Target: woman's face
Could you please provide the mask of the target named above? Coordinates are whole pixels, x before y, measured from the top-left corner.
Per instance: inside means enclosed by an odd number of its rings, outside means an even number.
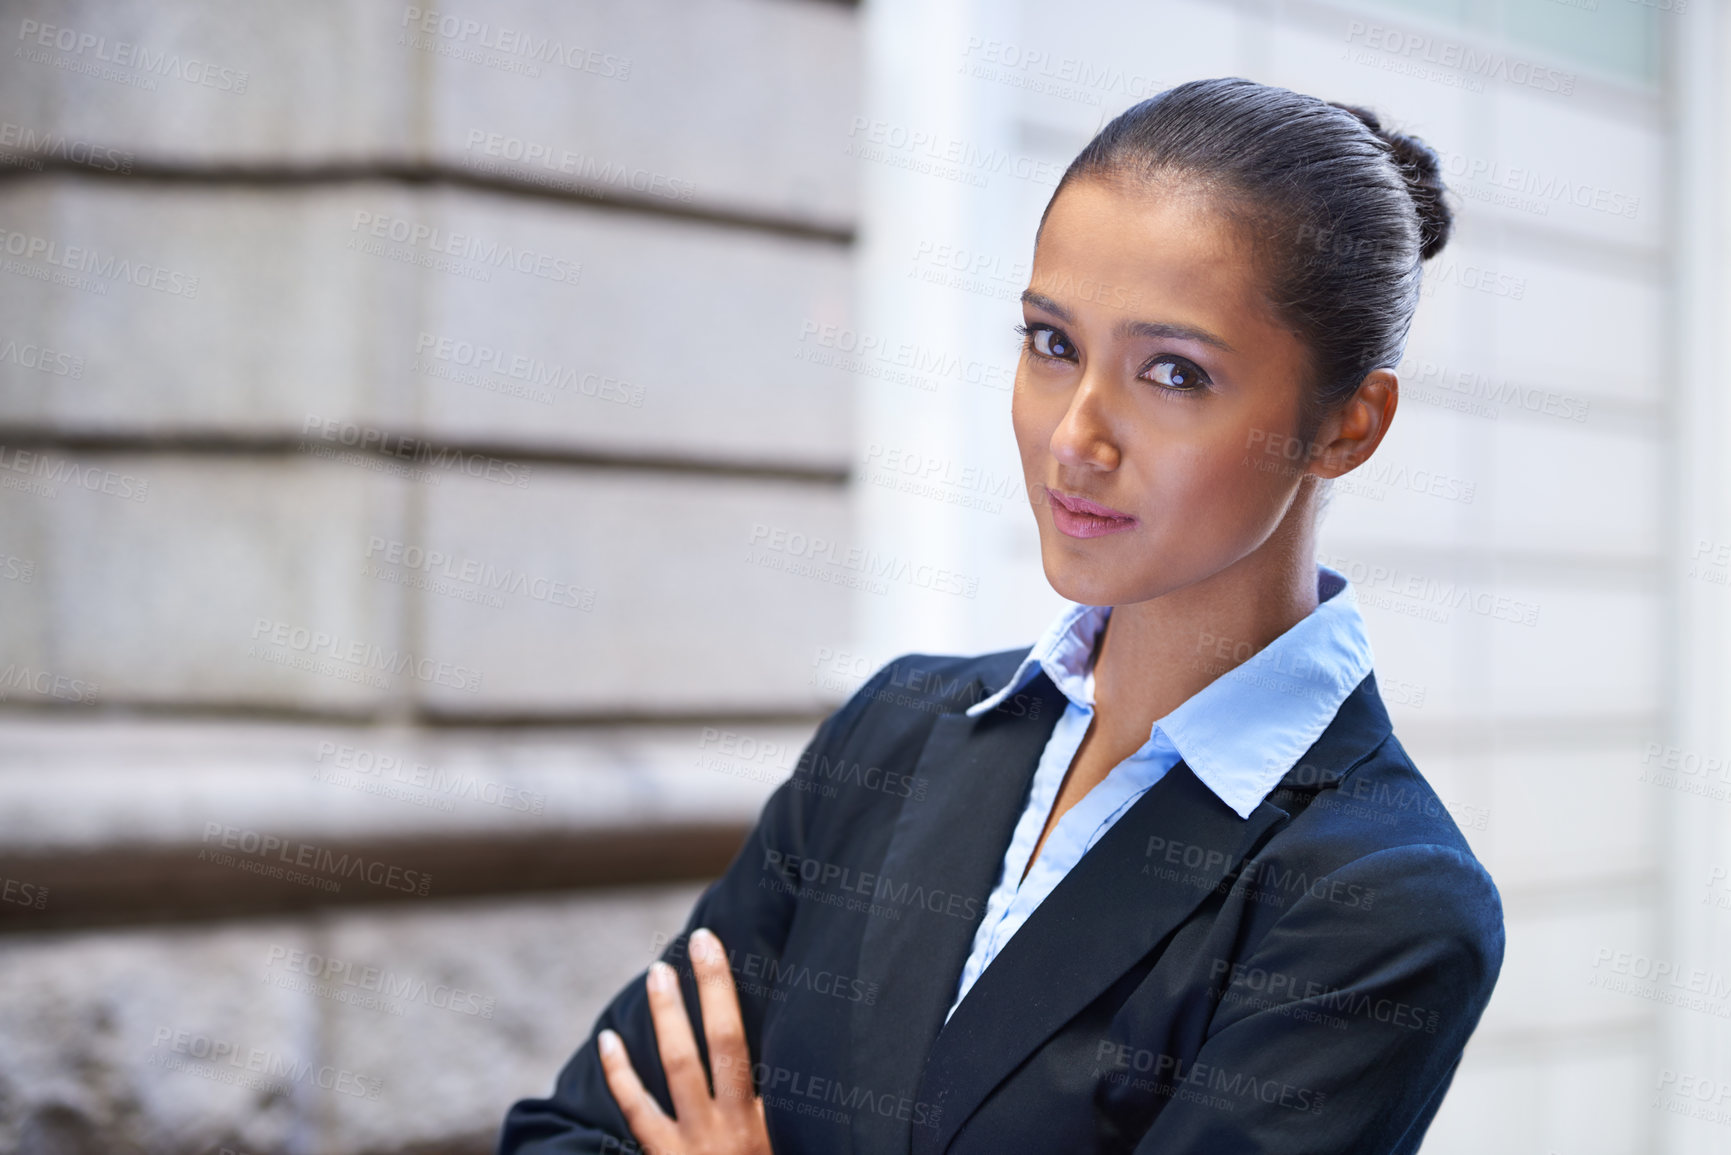
[[[1012,400],[1012,418],[1038,527],[1046,577],[1061,596],[1087,604],[1118,605],[1156,598],[1210,578],[1259,550],[1288,515],[1309,516],[1293,502],[1311,457],[1299,441],[1305,348],[1271,313],[1248,246],[1233,225],[1196,192],[1137,197],[1098,180],[1081,180],[1064,188],[1045,219],[1023,303],[1026,334]]]

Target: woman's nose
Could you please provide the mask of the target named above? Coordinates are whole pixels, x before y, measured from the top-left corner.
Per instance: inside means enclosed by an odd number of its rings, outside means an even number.
[[[1121,455],[1116,443],[1110,389],[1093,372],[1085,372],[1069,399],[1065,413],[1053,433],[1050,443],[1051,454],[1063,465],[1081,468],[1112,469],[1117,467]]]

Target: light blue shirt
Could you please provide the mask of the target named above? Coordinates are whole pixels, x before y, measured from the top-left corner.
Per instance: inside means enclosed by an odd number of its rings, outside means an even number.
[[[1043,669],[1068,701],[1036,768],[1029,798],[1003,858],[999,879],[989,898],[945,1022],[1006,943],[1079,860],[1138,799],[1182,759],[1202,782],[1239,816],[1247,818],[1332,721],[1343,701],[1371,670],[1373,659],[1353,590],[1342,574],[1318,565],[1318,608],[1247,660],[1233,655],[1234,641],[1202,635],[1195,659],[1201,669],[1217,669],[1241,661],[1154,724],[1147,743],[1115,767],[1056,823],[1026,879],[1022,877],[1070,765],[1094,716],[1094,647],[1112,609],[1069,602],[1042,635],[1005,686],[966,710],[977,717],[1001,704]]]

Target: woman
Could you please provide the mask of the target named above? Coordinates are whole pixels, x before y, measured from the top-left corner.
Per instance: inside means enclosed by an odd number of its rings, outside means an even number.
[[[889,664],[819,727],[792,781],[775,791],[747,844],[660,960],[612,1002],[547,1099],[519,1102],[507,1117],[501,1152],[878,1152],[1415,1152],[1500,971],[1504,933],[1497,889],[1389,729],[1353,596],[1340,575],[1314,564],[1316,524],[1328,483],[1374,453],[1397,409],[1396,367],[1419,296],[1421,262],[1442,248],[1451,225],[1433,152],[1361,110],[1234,78],[1182,84],[1119,115],[1071,163],[1037,231],[1012,414],[1049,582],[1070,604],[1032,648],[974,657],[905,656]]]

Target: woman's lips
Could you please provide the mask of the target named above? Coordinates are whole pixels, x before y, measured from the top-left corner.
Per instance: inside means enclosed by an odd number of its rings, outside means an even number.
[[[1132,528],[1139,523],[1135,516],[1080,497],[1063,493],[1047,487],[1054,524],[1063,533],[1074,538],[1093,538]]]

